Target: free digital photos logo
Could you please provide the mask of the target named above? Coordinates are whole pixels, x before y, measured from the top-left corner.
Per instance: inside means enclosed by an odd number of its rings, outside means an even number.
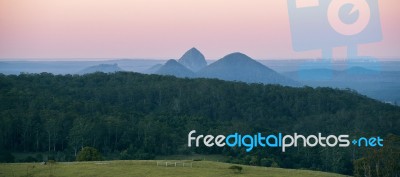
[[[351,140],[349,135],[338,135],[340,136],[332,135],[323,135],[321,132],[316,135],[310,135],[306,136],[295,133],[292,135],[285,135],[281,133],[265,135],[261,133],[257,133],[253,135],[246,134],[244,135],[236,132],[228,135],[202,135],[204,134],[197,135],[195,130],[193,130],[188,133],[188,147],[198,147],[202,145],[209,147],[217,146],[218,147],[222,147],[226,146],[231,147],[242,147],[246,148],[246,152],[250,152],[253,148],[258,147],[267,148],[265,147],[274,148],[281,148],[282,152],[285,152],[287,148],[292,147],[314,147],[318,146],[323,147],[348,147],[352,145],[359,147],[383,147],[383,140],[380,136],[374,137],[363,137],[355,138]]]

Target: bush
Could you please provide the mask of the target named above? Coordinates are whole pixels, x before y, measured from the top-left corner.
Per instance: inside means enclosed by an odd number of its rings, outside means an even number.
[[[120,160],[129,160],[133,159],[132,155],[129,154],[127,150],[122,150],[124,151],[120,152],[119,157]]]
[[[235,172],[233,173],[241,173],[241,172],[243,168],[241,166],[233,165],[234,166],[230,166],[229,169],[231,169]]]
[[[278,168],[280,167],[278,163],[274,161],[271,165],[271,167]]]
[[[76,160],[79,161],[98,161],[102,160],[102,156],[98,150],[92,147],[84,147],[77,155]]]

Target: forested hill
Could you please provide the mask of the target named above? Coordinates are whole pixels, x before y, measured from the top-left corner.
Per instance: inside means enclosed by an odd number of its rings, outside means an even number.
[[[256,149],[246,154],[243,149],[201,148],[187,148],[187,133],[194,128],[199,133],[205,133],[214,135],[234,132],[249,133],[263,132],[268,133],[280,132],[310,134],[322,133],[379,136],[384,137],[389,134],[400,135],[400,111],[398,107],[376,101],[349,90],[340,90],[328,88],[296,88],[274,85],[252,84],[222,81],[214,79],[182,79],[168,76],[148,75],[125,72],[111,74],[99,73],[83,75],[55,75],[44,73],[40,74],[0,75],[0,150],[16,152],[61,152],[61,160],[73,160],[75,152],[85,145],[97,148],[104,154],[119,152],[121,159],[150,159],[157,155],[186,154],[193,152],[202,153],[218,153],[232,157],[232,162],[261,165],[261,158],[268,158],[281,167],[300,168],[308,168],[345,173],[351,173],[351,160],[361,157],[362,152],[356,153],[349,148],[345,149],[333,148],[322,151],[318,148],[293,148],[284,153],[274,149]],[[342,163],[332,164],[337,158]],[[250,163],[251,158],[259,159]]]

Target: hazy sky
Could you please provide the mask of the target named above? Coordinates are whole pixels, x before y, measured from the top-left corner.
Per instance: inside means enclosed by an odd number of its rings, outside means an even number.
[[[252,57],[260,59],[287,58],[317,58],[321,56],[320,51],[294,52],[292,48],[287,6],[287,0],[200,0],[196,1],[184,0],[0,0],[0,58],[145,58],[156,58],[161,59],[178,58],[187,50],[192,47],[196,47],[209,59],[218,59],[231,52],[239,51],[247,54]],[[359,54],[380,57],[400,57],[400,0],[379,0],[380,14],[382,24],[383,38],[381,42],[359,45]],[[345,47],[339,47],[334,50],[334,57],[343,57],[345,53]],[[301,1],[314,1],[312,0],[297,0]]]

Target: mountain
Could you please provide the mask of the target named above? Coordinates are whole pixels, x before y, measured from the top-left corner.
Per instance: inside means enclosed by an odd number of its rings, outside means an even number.
[[[258,62],[244,54],[240,53],[232,53],[215,62],[198,72],[198,77],[212,78],[216,78],[224,80],[233,81],[240,81],[250,83],[278,84],[292,86],[300,86],[300,84],[296,82],[281,75],[273,70]]]
[[[195,74],[190,70],[175,60],[171,59],[172,60],[169,60],[156,71],[155,74],[164,75],[170,75],[178,77],[188,77],[190,78],[195,77]]]
[[[379,74],[379,71],[369,69],[357,66],[353,66],[355,67],[352,67],[346,70],[346,71],[348,74],[359,75],[374,75]]]
[[[310,69],[298,70],[289,72],[281,73],[291,79],[300,81],[305,83],[312,82],[322,82],[326,83],[331,82],[338,82],[350,84],[354,84],[356,82],[361,82],[359,81],[366,82],[390,82],[398,80],[399,74],[400,72],[396,71],[381,71],[373,70],[361,67],[353,67],[343,70],[326,69],[324,68]],[[320,78],[321,75],[329,75],[329,78]]]
[[[161,64],[157,64],[144,71],[143,72],[143,73],[148,74],[153,74],[157,72],[163,65]]]
[[[189,69],[194,72],[196,72],[202,69],[207,66],[207,63],[204,56],[200,51],[193,47],[194,48],[192,48],[186,52],[184,54],[178,61],[178,62]]]
[[[119,71],[124,71],[117,65],[119,64],[98,64],[100,65],[91,66],[84,69],[79,72],[79,74],[85,74],[97,72],[110,73],[118,72]]]

